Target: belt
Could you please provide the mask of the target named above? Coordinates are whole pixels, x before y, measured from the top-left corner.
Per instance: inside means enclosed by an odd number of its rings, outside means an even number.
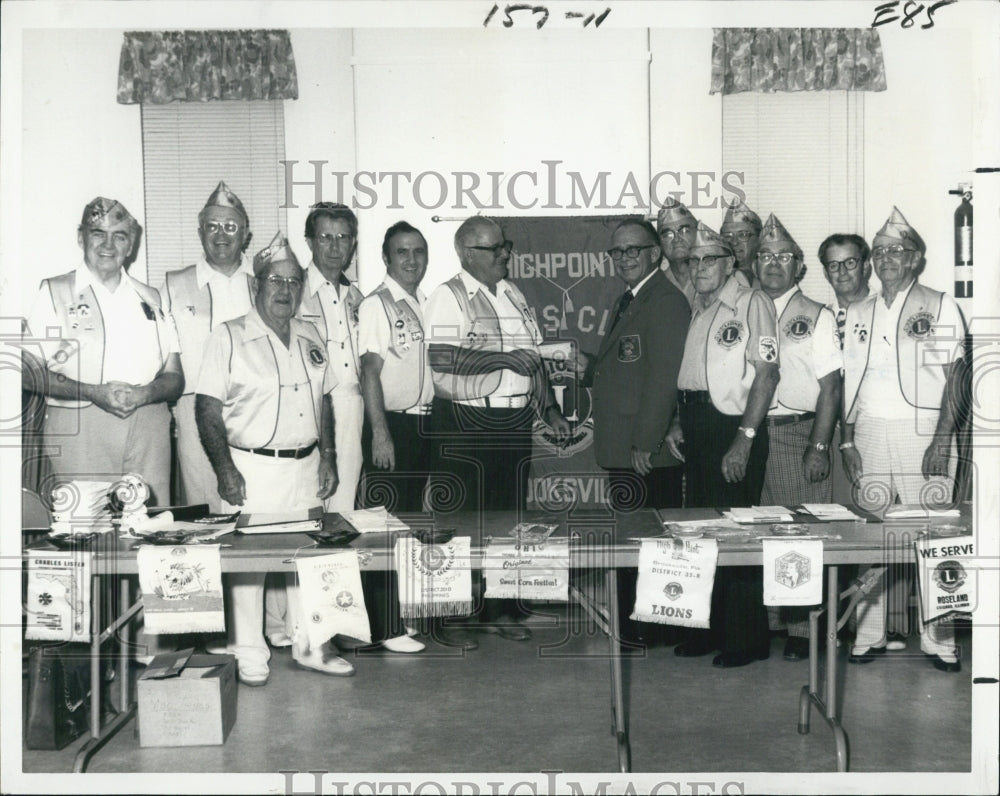
[[[488,408],[511,409],[518,409],[527,406],[529,402],[529,395],[523,395],[505,396],[489,396],[479,399],[460,400],[456,399],[452,402],[462,405],[475,407],[478,406],[484,406]],[[481,405],[479,401],[483,402]]]
[[[695,391],[689,390],[678,390],[678,402],[682,404],[712,404],[710,392],[706,390],[699,390]]]
[[[284,449],[276,449],[262,448],[250,449],[233,446],[239,449],[253,454],[277,458],[282,458],[301,459],[310,455],[317,446],[316,441],[308,446],[300,448]]]
[[[425,404],[423,405],[419,405],[403,410],[390,410],[400,414],[415,415],[430,415],[432,410],[432,404]]]
[[[767,422],[769,426],[774,427],[781,426],[807,420],[811,420],[815,418],[815,412],[807,412],[798,414],[769,416],[767,418]]]

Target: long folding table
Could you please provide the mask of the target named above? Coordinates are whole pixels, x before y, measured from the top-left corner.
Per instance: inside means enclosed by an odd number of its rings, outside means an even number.
[[[638,564],[639,540],[663,534],[663,522],[719,517],[714,509],[664,511],[642,510],[630,513],[573,510],[559,515],[507,512],[400,515],[413,530],[448,527],[458,536],[471,536],[471,568],[482,570],[484,549],[490,538],[508,538],[516,523],[524,521],[558,522],[554,537],[569,537],[570,566],[574,574],[569,596],[580,605],[608,637],[611,685],[611,726],[622,773],[632,769],[618,632],[617,569],[635,569]],[[838,566],[852,564],[899,563],[913,561],[912,543],[920,532],[939,521],[911,520],[889,523],[867,522],[824,522],[816,528],[836,538],[824,539],[824,563],[828,567],[825,605],[811,615],[809,682],[801,687],[798,731],[807,734],[811,707],[817,707],[834,734],[837,770],[849,770],[847,737],[838,714],[836,633],[870,581],[838,594]],[[129,624],[141,612],[141,601],[133,599],[133,576],[137,574],[136,540],[110,537],[95,546],[91,590],[91,698],[90,737],[77,754],[73,771],[84,772],[92,756],[136,714],[127,673],[131,654]],[[343,549],[357,549],[362,569],[392,569],[396,533],[365,533],[346,547],[319,547],[304,533],[236,534],[220,537],[222,572],[278,572],[294,570],[296,557],[321,555]],[[102,722],[102,647],[115,637],[119,640],[117,655],[119,710],[107,723]],[[760,541],[720,541],[718,566],[762,566],[762,547]],[[818,640],[819,616],[825,612],[826,646],[824,684],[820,683]],[[109,606],[102,606],[102,586],[117,583],[118,593]],[[324,517],[325,528],[337,527],[343,520],[337,514]],[[854,593],[841,617],[840,599]]]

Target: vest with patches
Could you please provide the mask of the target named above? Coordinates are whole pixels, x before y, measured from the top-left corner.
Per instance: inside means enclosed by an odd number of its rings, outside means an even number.
[[[266,335],[246,341],[245,316],[225,323],[231,343],[229,393],[223,405],[223,414],[230,444],[241,448],[282,447],[283,440],[273,440],[277,428],[281,389],[279,371],[271,338]],[[318,439],[321,423],[324,379],[328,363],[324,343],[314,325],[297,319],[291,319],[291,343],[297,348],[310,384],[316,434]]]
[[[385,409],[391,411],[404,411],[417,405],[420,401],[428,369],[424,331],[420,320],[406,299],[395,302],[390,290],[384,283],[374,293],[382,302],[390,326],[390,347],[380,375]]]
[[[710,396],[715,407],[722,413],[728,415],[742,415],[745,410],[748,396],[756,374],[755,366],[745,356],[749,338],[748,310],[753,295],[756,291],[734,280],[738,288],[735,298],[735,310],[718,301],[706,341],[705,356],[707,378]],[[773,398],[771,408],[777,405]]]
[[[345,305],[348,330],[344,344],[350,347],[351,355],[350,359],[353,363],[353,385],[356,390],[359,368],[359,360],[357,351],[358,341],[358,309],[364,297],[360,290],[352,283],[340,285],[348,289],[341,295]],[[314,324],[325,340],[328,349],[341,345],[341,341],[334,340],[330,335],[330,327],[325,309],[318,292],[314,294],[304,293],[296,317]]]
[[[103,384],[105,346],[104,325],[99,303],[91,285],[79,290],[74,290],[75,272],[43,280],[42,287],[49,290],[53,306],[62,330],[62,338],[56,353],[46,362],[50,371],[87,384]],[[159,295],[155,289],[133,279],[131,283],[139,297],[154,311],[157,333],[159,367],[166,363],[165,341],[167,319],[161,307]],[[48,405],[77,408],[89,406],[91,402],[55,398],[46,396]],[[91,309],[86,317],[93,323],[82,322],[78,310],[82,305]],[[131,279],[124,272],[121,279]]]
[[[915,281],[905,300],[898,320],[896,334],[897,368],[900,388],[905,400],[914,407],[939,410],[947,379],[952,350],[938,347],[917,344],[929,339],[940,317],[944,295]],[[864,299],[849,305],[845,329],[844,351],[845,385],[844,391],[848,423],[855,423],[857,410],[856,402],[870,354],[871,336],[878,293],[872,293]]]
[[[213,315],[214,308],[210,282],[199,290],[197,282],[196,264],[166,274],[165,284],[168,309],[173,315],[180,343],[182,363],[185,375],[185,395],[195,391],[207,340],[212,330],[226,319],[216,320]],[[248,308],[253,305],[251,286],[252,277],[246,274],[246,283],[249,301]]]
[[[778,321],[779,347],[781,359],[780,366],[780,380],[776,390],[777,403],[784,408],[799,412],[814,412],[821,389],[813,368],[813,341],[817,323],[824,306],[807,297],[800,291],[796,291],[790,299]]]

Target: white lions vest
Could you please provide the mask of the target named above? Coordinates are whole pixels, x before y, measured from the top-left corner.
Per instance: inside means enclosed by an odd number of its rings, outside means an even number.
[[[412,408],[420,402],[426,376],[427,361],[424,332],[420,319],[406,300],[394,301],[390,290],[384,283],[374,293],[382,302],[390,327],[390,347],[381,372],[381,382],[386,410],[399,412]]]
[[[777,401],[781,407],[798,412],[814,412],[821,386],[815,376],[812,360],[813,337],[819,316],[823,309],[822,305],[805,296],[801,291],[796,291],[789,300],[778,322],[780,361],[780,380],[776,391]]]
[[[328,348],[342,345],[350,348],[350,359],[353,364],[352,384],[356,385],[358,377],[359,365],[357,350],[358,328],[358,309],[364,297],[357,287],[344,279],[340,285],[348,289],[342,294],[345,305],[348,329],[344,340],[335,340],[331,335],[331,327],[328,321],[325,309],[318,293],[312,294],[305,290],[297,314],[298,318],[313,323],[324,338]]]
[[[230,379],[229,394],[223,408],[230,444],[242,448],[271,447],[277,427],[281,388],[278,368],[270,339],[267,335],[245,342],[245,316],[225,323],[230,335],[233,352],[230,357]],[[293,318],[291,322],[291,344],[297,346],[310,386],[316,433],[318,438],[321,421],[324,379],[328,361],[324,342],[313,324]],[[262,373],[270,374],[265,379]]]
[[[103,317],[93,288],[89,285],[81,290],[74,290],[74,271],[42,281],[42,285],[48,287],[56,315],[60,322],[62,338],[59,347],[47,364],[50,371],[87,384],[103,384],[105,345]],[[166,318],[162,310],[157,291],[133,279],[132,285],[141,299],[155,316],[160,368],[166,360],[164,341]],[[48,405],[77,408],[89,406],[91,402],[46,397]],[[130,279],[123,272],[121,279]]]
[[[943,300],[942,293],[915,282],[907,295],[899,317],[896,333],[897,366],[901,391],[906,401],[914,407],[926,409],[939,409],[948,373],[948,364],[940,355],[940,349],[931,351],[928,346],[917,346],[929,340],[940,316]],[[847,421],[852,424],[856,419],[856,400],[869,358],[874,315],[879,294],[874,293],[848,307],[844,345],[845,389],[845,404],[848,408]]]
[[[185,394],[193,393],[196,388],[206,343],[212,330],[226,319],[216,320],[213,315],[214,310],[211,286],[207,283],[202,289],[198,288],[195,264],[180,270],[166,274],[165,284],[168,304],[177,328],[185,377]],[[254,304],[251,289],[251,277],[247,274],[246,283],[249,301],[248,308]]]
[[[735,296],[735,310],[718,301],[706,342],[705,356],[707,380],[713,404],[721,413],[728,415],[742,415],[745,411],[748,395],[756,374],[755,367],[745,356],[749,338],[748,310],[753,294],[758,292],[734,280],[738,289]],[[772,398],[772,408],[777,405]]]

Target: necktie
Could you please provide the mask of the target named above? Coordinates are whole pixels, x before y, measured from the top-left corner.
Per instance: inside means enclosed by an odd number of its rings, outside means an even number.
[[[627,290],[623,295],[619,301],[615,316],[609,331],[613,330],[626,312],[634,297],[631,290]]]
[[[841,349],[843,349],[846,320],[846,309],[841,307],[837,311],[836,319],[837,329],[837,334]]]

